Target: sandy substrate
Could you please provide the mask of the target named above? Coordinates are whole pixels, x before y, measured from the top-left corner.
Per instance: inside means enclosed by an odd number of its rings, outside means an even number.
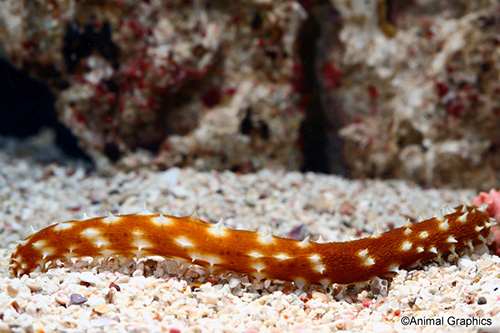
[[[445,204],[457,205],[474,197],[477,193],[467,190],[423,189],[407,181],[352,181],[333,176],[264,170],[256,174],[240,175],[229,172],[199,173],[190,169],[172,169],[162,172],[141,171],[115,174],[109,179],[87,172],[81,164],[61,162],[57,153],[34,143],[21,145],[4,139],[0,143],[0,221],[2,228],[0,241],[0,332],[42,331],[175,332],[293,332],[345,330],[390,331],[479,331],[496,332],[500,330],[500,258],[490,254],[483,248],[452,263],[435,263],[413,270],[400,270],[384,289],[379,282],[346,288],[311,286],[299,291],[292,283],[279,281],[257,281],[251,277],[228,272],[213,272],[209,269],[157,258],[120,267],[117,262],[97,263],[82,259],[73,265],[51,269],[45,273],[36,272],[15,279],[8,273],[8,262],[15,243],[30,234],[30,225],[37,230],[55,222],[82,218],[84,211],[90,216],[104,216],[108,211],[125,214],[139,211],[145,201],[151,210],[173,215],[190,215],[195,211],[205,221],[217,221],[223,216],[228,227],[249,230],[262,230],[269,227],[275,235],[302,239],[309,234],[315,240],[320,234],[327,241],[342,241],[347,236],[354,238],[370,236],[376,224],[381,231],[404,225],[407,218],[430,217]],[[403,325],[404,318],[426,320],[428,325]]]

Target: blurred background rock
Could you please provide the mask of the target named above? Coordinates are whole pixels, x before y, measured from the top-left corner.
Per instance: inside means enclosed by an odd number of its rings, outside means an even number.
[[[444,186],[486,189],[499,186],[500,108],[499,57],[500,5],[495,1],[285,1],[248,0],[244,1],[18,1],[8,0],[0,3],[0,134],[25,137],[37,133],[42,126],[53,129],[55,142],[70,156],[87,159],[100,173],[109,174],[118,168],[128,170],[139,168],[165,169],[174,166],[250,172],[263,168],[297,170],[331,173],[357,178],[399,178],[411,180],[425,186]]]

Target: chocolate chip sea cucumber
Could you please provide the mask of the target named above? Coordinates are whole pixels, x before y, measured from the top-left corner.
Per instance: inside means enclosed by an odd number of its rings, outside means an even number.
[[[117,216],[110,214],[106,217],[92,218],[55,224],[33,234],[20,243],[11,258],[10,268],[13,275],[19,277],[41,267],[43,271],[48,262],[67,261],[75,257],[90,256],[94,258],[139,258],[147,256],[161,256],[171,258],[182,258],[202,266],[213,266],[220,269],[254,275],[258,278],[267,278],[292,281],[300,288],[307,284],[320,284],[326,287],[333,283],[346,284],[365,281],[375,277],[382,277],[425,261],[460,255],[469,248],[472,252],[477,245],[491,243],[490,227],[493,223],[484,211],[486,206],[478,207],[462,205],[452,209],[447,208],[443,215],[354,241],[322,243],[309,241],[309,237],[301,241],[279,237],[269,234],[227,228],[220,222],[216,224],[204,222],[195,216],[177,217],[142,211],[136,214]]]

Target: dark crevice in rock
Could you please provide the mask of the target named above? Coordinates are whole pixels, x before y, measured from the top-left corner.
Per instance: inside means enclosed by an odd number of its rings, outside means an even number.
[[[5,59],[0,58],[0,135],[11,136],[21,138],[25,138],[37,134],[43,128],[51,128],[55,133],[55,142],[60,149],[67,155],[74,158],[79,158],[90,162],[90,157],[78,146],[76,138],[72,135],[71,131],[58,120],[54,105],[54,98],[50,90],[47,86],[23,73],[16,68]]]
[[[325,23],[320,20],[318,13],[334,10],[330,3],[319,1],[318,4],[308,7],[308,19],[303,23],[298,39],[298,53],[301,63],[301,83],[297,85],[300,96],[299,107],[303,108],[306,114],[300,130],[304,160],[301,170],[306,171],[341,174],[345,176],[340,140],[336,134],[339,124],[335,125],[336,119],[331,117],[337,113],[333,110],[327,110],[326,105],[323,101],[322,80],[319,76],[318,65],[325,61],[324,56],[320,54],[318,44],[322,42],[322,29]]]

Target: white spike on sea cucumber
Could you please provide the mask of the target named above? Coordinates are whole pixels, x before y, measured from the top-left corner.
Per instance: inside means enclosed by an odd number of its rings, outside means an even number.
[[[485,212],[488,207],[488,204],[486,203],[484,203],[476,209],[480,210],[479,211]]]
[[[302,278],[296,278],[294,281],[295,284],[299,290],[303,290],[304,286],[306,285],[306,281]]]
[[[112,223],[117,221],[121,219],[120,218],[114,215],[113,215],[111,211],[108,211],[108,213],[107,217],[106,217],[102,220],[107,223]]]
[[[303,247],[307,247],[310,243],[309,241],[310,235],[307,235],[299,244],[299,246]]]
[[[225,226],[223,221],[223,217],[219,218],[221,219],[214,225],[218,228],[224,228]]]
[[[443,209],[442,210],[445,216],[446,215],[451,214],[455,212],[456,211],[449,207],[451,206],[448,205],[444,205]]]
[[[147,208],[146,201],[143,201],[143,205],[141,209],[137,214],[140,215],[152,215],[153,213]]]
[[[481,235],[480,236],[479,234],[478,239],[484,243],[486,243],[486,239]]]
[[[464,223],[467,221],[468,212],[467,210],[464,214],[457,218],[458,221]]]
[[[401,265],[398,264],[393,264],[389,266],[387,270],[390,272],[397,272],[399,270],[399,266]]]
[[[198,220],[200,219],[198,215],[196,210],[188,217],[192,220]]]
[[[458,255],[455,250],[455,246],[453,244],[450,248],[450,252],[456,257],[458,257]]]

